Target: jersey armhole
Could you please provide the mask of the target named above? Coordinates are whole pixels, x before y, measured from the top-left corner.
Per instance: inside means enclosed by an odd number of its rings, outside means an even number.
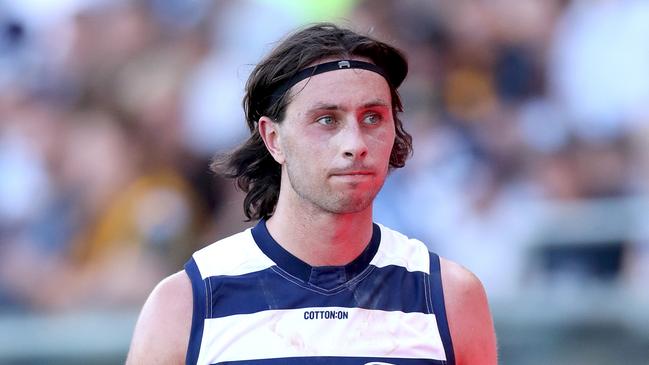
[[[430,258],[430,268],[429,283],[431,291],[431,297],[433,309],[437,322],[445,352],[447,364],[451,365],[455,365],[455,359],[452,341],[447,319],[442,281],[441,277],[440,260],[438,255],[432,252],[429,254]]]
[[[193,296],[193,306],[192,321],[188,347],[186,357],[186,364],[197,364],[200,351],[203,333],[204,321],[206,317],[206,310],[207,306],[206,301],[207,296],[205,283],[201,275],[195,260],[192,258],[183,266],[190,279]]]

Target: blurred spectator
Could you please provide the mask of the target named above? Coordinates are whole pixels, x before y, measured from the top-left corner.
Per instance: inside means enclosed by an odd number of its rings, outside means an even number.
[[[548,63],[553,96],[560,106],[565,108],[571,116],[576,132],[586,138],[604,138],[625,132],[627,125],[642,122],[649,112],[649,3],[642,0],[627,0],[623,1],[572,1],[561,16],[556,31]]]
[[[210,37],[210,52],[195,69],[190,77],[185,96],[184,125],[187,147],[196,155],[211,156],[218,151],[223,152],[243,140],[248,133],[241,106],[245,82],[254,62],[270,49],[270,42],[274,41],[297,26],[298,20],[288,9],[264,2],[244,0],[245,1],[220,1],[218,11],[214,11]]]

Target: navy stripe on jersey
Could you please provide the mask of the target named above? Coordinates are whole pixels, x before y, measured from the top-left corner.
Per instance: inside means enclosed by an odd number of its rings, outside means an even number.
[[[430,259],[430,275],[429,277],[432,294],[432,299],[433,311],[435,312],[438,319],[438,327],[446,355],[447,364],[451,365],[455,365],[454,353],[450,331],[448,325],[444,299],[444,295],[441,277],[440,260],[438,255],[434,253],[429,253]]]
[[[220,362],[212,365],[303,365],[307,364],[312,365],[328,365],[332,364],[341,365],[444,365],[449,363],[444,361],[425,359],[378,358],[372,357],[342,357],[320,356],[318,357],[299,357],[287,358],[265,359]]]
[[[197,265],[192,257],[185,265],[185,270],[191,281],[193,296],[193,311],[191,328],[188,349],[186,356],[186,364],[196,364],[198,360],[203,335],[204,321],[206,317],[206,312],[207,302],[205,282],[203,280]]]
[[[390,311],[414,312],[429,313],[426,303],[425,293],[428,283],[424,272],[410,272],[400,266],[392,265],[380,268],[372,266],[364,274],[349,282],[333,293],[324,294],[295,279],[288,281],[286,275],[276,267],[248,274],[236,276],[218,276],[206,278],[208,288],[211,288],[211,304],[208,318],[216,318],[239,314],[253,313],[266,310],[308,308],[313,307],[341,307],[371,309]],[[398,288],[403,295],[395,295],[394,291],[385,288]]]

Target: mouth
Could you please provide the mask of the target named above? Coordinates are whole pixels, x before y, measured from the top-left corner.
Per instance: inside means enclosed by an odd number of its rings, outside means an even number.
[[[370,171],[364,170],[352,170],[348,171],[341,171],[330,174],[333,176],[356,176],[361,177],[366,176],[370,176],[374,175],[374,173]]]
[[[349,170],[347,171],[338,171],[330,175],[333,181],[338,181],[343,183],[347,183],[355,185],[362,183],[364,184],[373,180],[375,175],[372,171],[364,170]]]

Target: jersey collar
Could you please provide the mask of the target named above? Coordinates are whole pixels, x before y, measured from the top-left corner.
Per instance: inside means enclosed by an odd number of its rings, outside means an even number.
[[[358,257],[348,264],[343,266],[312,266],[303,261],[286,250],[271,236],[266,224],[266,220],[262,219],[253,227],[251,232],[256,243],[263,253],[269,257],[281,269],[304,282],[306,284],[318,287],[324,289],[331,289],[344,284],[358,275],[366,269],[377,252],[379,247],[381,235],[380,227],[376,224],[373,224],[373,229],[372,236],[368,244],[364,250]]]

